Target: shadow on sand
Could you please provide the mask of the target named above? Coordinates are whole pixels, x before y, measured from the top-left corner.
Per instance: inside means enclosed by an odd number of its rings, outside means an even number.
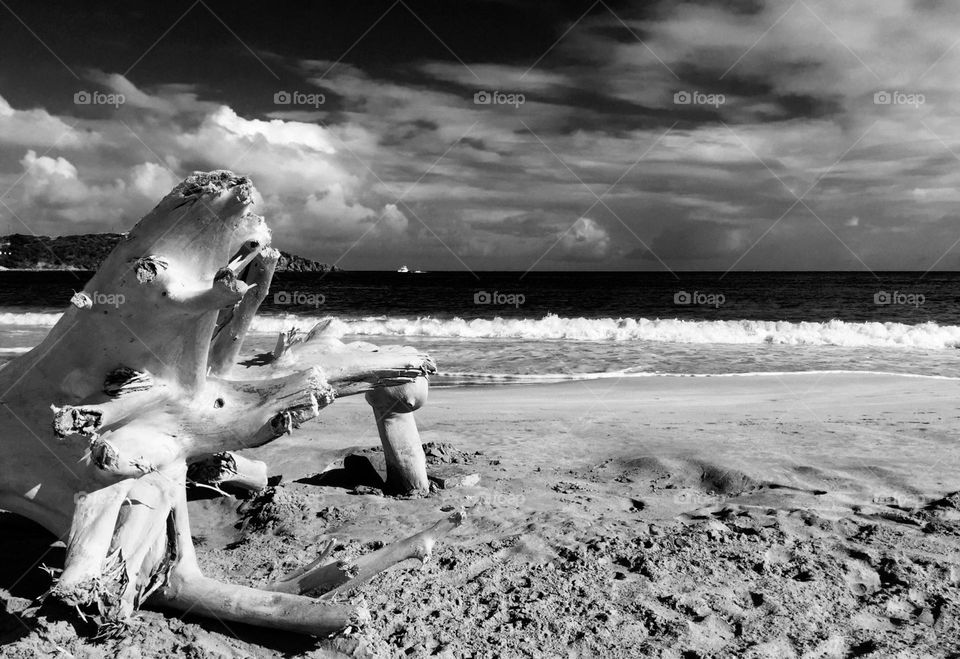
[[[30,631],[17,614],[31,601],[43,594],[52,584],[52,576],[43,567],[62,569],[66,549],[52,534],[34,522],[12,513],[0,512],[0,647],[21,637]]]

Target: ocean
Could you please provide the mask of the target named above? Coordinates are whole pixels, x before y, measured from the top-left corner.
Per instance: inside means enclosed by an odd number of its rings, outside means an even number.
[[[321,319],[333,317],[344,341],[414,345],[432,354],[441,369],[434,386],[445,386],[653,376],[666,374],[719,375],[812,371],[868,371],[960,378],[960,273],[738,272],[724,273],[671,273],[493,272],[345,272],[341,273],[278,273],[245,346],[245,353],[271,350],[278,331],[294,325],[306,330]],[[76,291],[82,289],[91,272],[0,272],[0,362],[36,346]]]

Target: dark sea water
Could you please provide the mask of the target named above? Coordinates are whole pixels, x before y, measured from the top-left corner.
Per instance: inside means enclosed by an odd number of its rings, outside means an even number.
[[[270,349],[277,332],[293,324],[306,329],[321,318],[336,317],[345,341],[416,344],[436,356],[445,375],[437,383],[519,382],[590,377],[636,377],[660,373],[725,374],[789,371],[862,370],[960,377],[960,273],[729,273],[607,273],[431,272],[427,273],[359,272],[319,274],[277,274],[248,344],[249,350]],[[0,272],[0,348],[8,357],[37,344],[76,289],[81,291],[91,273],[47,272]]]

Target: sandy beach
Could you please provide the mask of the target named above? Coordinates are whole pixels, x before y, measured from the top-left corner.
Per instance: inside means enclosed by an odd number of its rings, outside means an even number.
[[[960,659],[960,176],[960,5],[943,0],[618,0],[439,2],[435,1],[58,3],[0,0],[0,399],[0,659],[541,659]]]
[[[0,621],[6,657],[31,657],[57,650],[78,657],[149,657],[181,652],[196,657],[470,656],[771,657],[949,657],[960,650],[960,476],[959,412],[960,381],[875,374],[769,374],[760,376],[627,378],[544,385],[435,389],[417,418],[424,442],[433,443],[431,471],[480,475],[477,484],[440,490],[421,500],[383,497],[348,481],[322,486],[318,473],[341,466],[344,455],[379,444],[368,407],[359,396],[339,401],[293,435],[249,454],[268,462],[283,483],[241,506],[233,497],[198,500],[191,504],[192,525],[202,567],[208,575],[254,585],[312,560],[325,538],[337,537],[336,555],[365,552],[426,527],[458,508],[467,508],[468,522],[445,539],[422,569],[407,561],[358,590],[371,609],[372,622],[360,631],[323,640],[146,611],[119,645],[80,641],[66,622],[52,622],[28,635],[12,614],[49,584],[40,568],[26,571],[50,541],[38,533],[25,541],[22,521],[3,519],[4,616]],[[53,550],[42,561],[54,565],[62,550]]]

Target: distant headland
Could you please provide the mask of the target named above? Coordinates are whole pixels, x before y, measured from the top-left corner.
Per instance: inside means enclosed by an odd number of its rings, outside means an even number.
[[[125,234],[115,233],[100,233],[53,237],[13,234],[0,237],[0,269],[13,270],[31,270],[44,271],[67,270],[95,271]],[[280,250],[281,256],[276,268],[276,272],[337,272],[342,270],[335,265],[330,265],[308,259]]]

